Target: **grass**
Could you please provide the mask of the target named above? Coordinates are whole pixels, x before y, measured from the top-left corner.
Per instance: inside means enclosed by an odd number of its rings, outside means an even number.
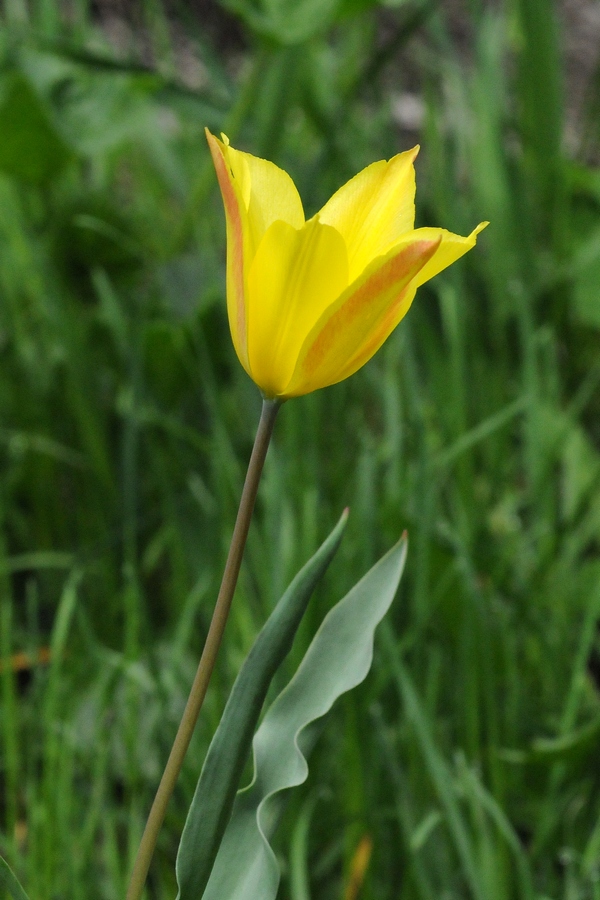
[[[325,611],[407,527],[411,538],[407,574],[366,684],[335,709],[313,755],[309,782],[291,801],[278,837],[285,900],[344,898],[360,839],[369,836],[373,849],[360,899],[595,900],[600,896],[600,721],[599,402],[600,195],[593,102],[578,153],[563,151],[565,91],[558,23],[544,0],[518,0],[494,7],[472,0],[461,21],[469,38],[459,41],[446,4],[411,1],[392,5],[304,0],[295,16],[258,17],[244,0],[235,5],[240,45],[222,35],[233,14],[213,7],[211,33],[183,11],[187,39],[202,62],[202,84],[185,86],[171,24],[157,3],[134,11],[144,46],[115,53],[81,1],[65,16],[48,0],[26,7],[15,0],[5,6],[0,35],[0,147],[0,581],[0,847],[35,900],[121,897],[147,811],[186,696],[216,593],[260,403],[231,349],[224,309],[224,225],[202,132],[205,124],[289,168],[311,213],[359,167],[417,142],[393,122],[390,95],[416,82],[424,102],[417,198],[419,221],[466,233],[482,218],[492,221],[474,253],[422,290],[408,317],[374,360],[348,382],[286,404],[277,424],[224,651],[153,865],[148,897],[175,896],[173,859],[201,761],[239,664],[269,609],[348,503],[352,515],[345,543],[311,609],[293,655],[296,661]],[[50,648],[50,663],[36,663],[42,648]]]

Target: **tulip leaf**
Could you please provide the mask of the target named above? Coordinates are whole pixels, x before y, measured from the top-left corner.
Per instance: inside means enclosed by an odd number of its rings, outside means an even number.
[[[13,900],[28,900],[27,895],[6,861],[0,855],[0,889],[0,893],[5,890],[9,893]]]
[[[279,866],[269,843],[280,814],[285,790],[303,783],[308,775],[307,755],[317,736],[318,720],[328,712],[338,697],[363,681],[371,667],[375,629],[391,605],[401,577],[406,555],[406,539],[402,538],[326,616],[295,675],[269,708],[253,740],[254,777],[250,786],[238,793],[206,890],[201,900],[275,900],[280,878]],[[198,900],[198,895],[182,894],[182,900]]]
[[[207,754],[183,831],[176,863],[176,869],[180,900],[198,900],[206,886],[222,837],[228,822],[243,769],[248,757],[255,728],[272,678],[288,652],[314,589],[339,547],[348,516],[345,511],[333,532],[297,575],[275,608],[256,639],[238,675]]]

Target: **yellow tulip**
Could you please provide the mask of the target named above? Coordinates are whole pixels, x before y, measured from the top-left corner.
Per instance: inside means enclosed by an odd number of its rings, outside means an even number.
[[[233,342],[242,366],[267,397],[283,400],[341,381],[355,372],[372,357],[409,310],[417,288],[474,247],[477,235],[487,223],[482,223],[466,238],[439,228],[414,228],[415,173],[413,163],[419,147],[368,166],[338,190],[317,214],[306,222],[300,197],[291,177],[273,163],[232,148],[227,138],[218,139],[206,131],[225,207],[227,230],[227,307]]]

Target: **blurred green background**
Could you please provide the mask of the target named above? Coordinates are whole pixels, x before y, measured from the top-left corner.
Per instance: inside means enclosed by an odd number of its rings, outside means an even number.
[[[291,800],[276,841],[283,871],[281,900],[579,900],[600,898],[600,262],[600,12],[597,0],[386,0],[200,0],[164,5],[163,0],[5,0],[0,28],[0,846],[35,900],[119,900],[198,657],[219,581],[261,401],[231,347],[224,305],[225,227],[202,129],[224,130],[235,145],[272,159],[293,174],[310,216],[340,184],[369,162],[422,143],[417,165],[417,222],[467,234],[482,218],[492,221],[473,252],[421,290],[409,315],[374,360],[349,381],[284,405],[279,418],[218,671],[164,828],[149,880],[148,898],[173,898],[176,847],[204,753],[239,664],[275,601],[348,504],[352,519],[342,549],[313,602],[288,666],[288,674],[325,612],[407,527],[411,538],[406,576],[365,685],[334,708],[312,759],[310,779]],[[373,849],[365,880],[353,893],[352,870],[359,842]]]

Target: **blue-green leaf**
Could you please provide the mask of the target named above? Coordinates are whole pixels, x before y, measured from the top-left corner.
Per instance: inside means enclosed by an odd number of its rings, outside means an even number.
[[[257,638],[237,677],[205,761],[182,835],[176,863],[176,870],[181,900],[198,900],[206,886],[217,851],[228,821],[244,766],[248,756],[254,731],[272,678],[291,647],[293,639],[315,587],[339,547],[347,519],[346,510],[335,529],[317,552],[298,574],[275,608]]]
[[[14,900],[28,900],[27,895],[6,861],[0,856],[0,888],[8,892]]]
[[[253,740],[254,762],[254,779],[249,787],[238,793],[231,818],[219,850],[203,900],[270,900],[276,897],[280,876],[278,864],[269,843],[281,810],[282,791],[305,782],[308,772],[306,757],[316,736],[315,722],[328,712],[338,697],[363,681],[371,667],[375,629],[389,608],[397,590],[406,558],[406,541],[404,537],[370,571],[326,616],[295,675],[269,709]],[[198,896],[187,895],[183,900],[198,900]]]

